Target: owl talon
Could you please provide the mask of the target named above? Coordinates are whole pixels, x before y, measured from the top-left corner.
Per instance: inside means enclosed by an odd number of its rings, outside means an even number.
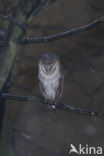
[[[56,106],[53,104],[49,104],[49,109],[54,110],[56,109]]]
[[[51,105],[52,109],[56,109],[56,106],[55,105]]]

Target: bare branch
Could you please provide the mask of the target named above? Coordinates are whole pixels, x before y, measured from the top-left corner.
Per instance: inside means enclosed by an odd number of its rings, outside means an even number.
[[[19,1],[16,5],[12,7],[8,10],[7,9],[7,14],[13,13],[20,5],[22,1],[20,0]]]
[[[11,22],[16,25],[22,29],[23,29],[23,28],[22,24],[19,23],[14,19],[7,15],[5,15],[1,13],[0,14],[0,18],[7,20]]]
[[[45,42],[52,41],[63,38],[73,35],[77,34],[84,31],[88,31],[88,30],[92,29],[98,25],[104,22],[104,16],[102,17],[101,17],[96,20],[95,20],[87,25],[82,26],[80,27],[74,28],[72,29],[58,34],[49,36],[41,37],[28,38],[28,37],[25,39],[24,39],[22,44],[26,44],[39,43]]]
[[[77,113],[89,115],[95,116],[104,117],[104,112],[102,111],[98,111],[90,109],[87,109],[79,107],[74,107],[69,105],[61,104],[63,103],[58,103],[56,106],[56,107],[64,109],[70,111]],[[3,93],[2,96],[2,98],[10,100],[22,101],[27,102],[40,102],[44,104],[49,104],[47,101],[46,103],[44,99],[37,96],[19,96],[11,94],[5,93]],[[52,105],[51,103],[50,105]]]
[[[41,10],[48,4],[52,2],[52,0],[38,0],[37,2],[32,8],[29,12],[24,22],[24,25],[27,25],[28,24],[33,20],[34,16],[38,15],[40,11]]]
[[[30,20],[31,16],[34,16],[32,15],[36,13],[34,12],[37,12],[41,4],[41,0],[37,1],[37,2],[31,9],[27,15],[25,20],[24,23],[25,24],[29,23],[29,18]]]
[[[9,46],[5,48],[5,51],[3,48],[3,51],[0,56],[2,58],[0,64],[0,82],[0,91],[1,91],[4,84],[8,76],[12,66],[16,53],[18,48],[17,49],[17,44],[21,44],[22,41],[24,36],[26,33],[23,23],[29,12],[32,9],[33,5],[39,0],[22,0],[18,7],[13,11],[11,16],[6,15],[1,13],[0,16],[0,18],[5,19],[9,21],[10,21],[10,23],[6,33],[6,37],[5,38],[6,42],[4,43],[3,44],[2,42],[0,46],[4,46],[4,44],[7,43]],[[51,0],[42,0],[43,2],[47,1],[48,2]],[[31,21],[34,17],[31,17],[29,20]],[[46,4],[45,2],[44,6],[45,8],[45,4]],[[41,10],[42,9],[38,10],[41,11]],[[29,24],[25,25],[28,26],[28,25]]]

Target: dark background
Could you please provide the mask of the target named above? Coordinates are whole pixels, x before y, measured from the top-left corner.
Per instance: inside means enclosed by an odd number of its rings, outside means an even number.
[[[41,95],[38,84],[37,75],[37,63],[41,55],[41,54],[51,52],[57,54],[61,58],[64,69],[65,77],[64,93],[61,102],[67,104],[74,106],[80,106],[86,108],[92,108],[98,110],[104,110],[104,40],[104,23],[91,30],[69,37],[55,41],[51,42],[28,45],[23,46],[19,47],[12,73],[11,82],[12,84],[8,92],[18,95]],[[5,111],[3,130],[2,136],[4,136],[3,147],[3,151],[2,156],[13,156],[17,155],[28,156],[46,156],[44,155],[53,156],[69,156],[70,144],[74,144],[77,148],[79,144],[93,146],[99,146],[103,147],[104,143],[103,135],[104,135],[104,118],[82,115],[58,109],[53,113],[48,107],[48,106],[41,103],[19,102],[12,102],[8,101],[7,104],[8,105]],[[34,20],[29,27],[27,36],[35,36],[33,37],[45,36],[58,33],[73,28],[87,24],[96,19],[104,15],[104,4],[103,0],[97,1],[99,0],[90,1],[92,0],[56,0],[55,2],[45,8]],[[14,127],[15,127],[21,130],[19,131],[12,132]],[[15,5],[12,1],[8,2],[8,6]],[[25,138],[25,134],[28,134],[29,138]],[[24,133],[21,137],[21,131]]]

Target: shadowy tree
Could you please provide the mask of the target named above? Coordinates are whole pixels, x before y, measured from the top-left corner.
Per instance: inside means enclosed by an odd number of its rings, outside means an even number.
[[[17,50],[21,44],[24,37],[25,34],[26,36],[26,32],[28,28],[28,26],[35,17],[45,6],[51,4],[49,3],[53,1],[47,0],[23,0],[17,1],[17,4],[11,8],[8,6],[16,3],[13,0],[10,4],[10,1],[2,0],[0,1],[2,9],[1,8],[0,19],[0,92],[7,78],[12,67],[13,63]],[[9,21],[7,22],[3,21],[5,20]]]
[[[30,37],[25,37],[28,29],[29,24],[31,23],[44,7],[48,6],[55,0],[17,0],[16,2],[7,0],[1,0],[0,3],[1,3],[0,22],[0,91],[1,93],[3,87],[12,68],[15,57],[18,50],[21,45],[26,45],[30,44],[37,43],[52,41],[80,33],[84,31],[87,31],[91,29],[104,22],[104,16],[86,25],[62,32],[61,33],[49,36],[29,38]],[[38,102],[46,103],[44,100],[39,97],[33,96],[35,97],[18,96],[5,93],[2,93],[2,98],[5,99],[13,100],[26,101],[31,101],[35,102],[40,101]],[[103,116],[104,114],[103,112],[96,111],[80,108],[70,107],[72,106],[61,104],[57,104],[57,106],[74,112],[78,112],[83,114],[87,114]]]

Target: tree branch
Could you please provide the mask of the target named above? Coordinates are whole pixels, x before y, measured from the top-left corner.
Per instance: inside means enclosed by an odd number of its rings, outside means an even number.
[[[25,34],[26,34],[26,31],[23,29],[21,29],[21,25],[25,20],[25,19],[30,11],[33,7],[33,5],[34,5],[40,0],[22,0],[18,7],[13,11],[12,16],[13,17],[5,15],[1,13],[0,16],[0,18],[5,19],[9,21],[10,21],[10,23],[8,27],[8,30],[7,30],[5,39],[9,46],[4,49],[6,50],[2,49],[3,51],[4,52],[0,53],[0,57],[2,58],[0,64],[0,81],[1,79],[0,84],[0,90],[1,90],[4,84],[11,69],[13,62],[14,59],[17,51],[17,45],[21,43]],[[41,0],[44,2],[48,2],[51,0]],[[5,43],[1,43],[0,46],[4,46]],[[45,8],[45,5],[44,6]],[[40,10],[41,12],[41,9]],[[32,18],[33,20],[33,17]],[[28,27],[28,24],[27,25]],[[23,27],[24,29],[24,26]]]
[[[104,16],[102,17],[101,17],[96,20],[95,20],[87,25],[82,26],[80,27],[74,28],[72,29],[58,34],[49,36],[41,37],[28,38],[27,36],[27,38],[23,40],[22,44],[27,44],[40,43],[45,42],[52,41],[63,38],[73,35],[77,34],[84,31],[88,31],[88,30],[92,29],[98,25],[104,22]]]
[[[21,4],[21,0],[19,0],[19,1],[16,5],[12,7],[8,10],[7,9],[7,14],[13,13],[20,5]]]
[[[21,24],[14,19],[7,15],[5,15],[1,13],[0,14],[0,18],[7,20],[11,22],[22,29],[23,29],[23,28],[22,24]]]
[[[41,0],[37,1],[37,2],[31,9],[27,15],[24,22],[24,25],[30,22],[29,19],[33,20],[31,18],[36,11],[37,11],[41,4]]]
[[[92,109],[88,109],[80,107],[74,107],[69,105],[61,104],[63,103],[58,103],[56,106],[56,107],[61,108],[65,110],[71,111],[75,113],[77,113],[89,115],[95,116],[104,117],[104,112],[102,111],[97,111]],[[27,102],[40,102],[44,104],[49,104],[47,101],[46,103],[44,99],[37,96],[19,96],[11,94],[5,93],[3,93],[2,96],[2,98],[10,100],[22,101]],[[52,105],[51,103],[50,105]]]
[[[38,14],[40,11],[41,10],[48,4],[53,0],[38,0],[37,2],[32,8],[29,12],[24,22],[24,25],[26,25],[30,23],[31,23],[32,19],[33,21],[34,16],[38,15]]]

